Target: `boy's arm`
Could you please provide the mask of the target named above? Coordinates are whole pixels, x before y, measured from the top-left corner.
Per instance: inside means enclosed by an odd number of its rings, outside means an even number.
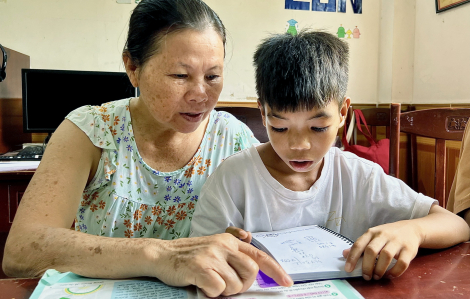
[[[397,259],[396,264],[388,271],[387,275],[391,277],[398,277],[407,269],[411,261],[416,255],[419,247],[428,248],[445,248],[466,241],[470,238],[470,229],[466,222],[461,218],[437,205],[433,204],[428,215],[421,218],[409,220],[405,220],[373,227],[360,237],[357,240],[352,247],[343,253],[347,258],[345,269],[349,272],[353,270],[359,258],[363,255],[363,277],[367,280],[372,279],[380,279],[384,274],[388,266],[391,262],[393,258]]]
[[[206,236],[225,232],[228,227],[234,226],[243,228],[243,217],[233,202],[231,194],[231,188],[224,183],[223,169],[222,168],[215,171],[206,182],[201,191],[200,199],[198,201],[191,223],[190,237]]]

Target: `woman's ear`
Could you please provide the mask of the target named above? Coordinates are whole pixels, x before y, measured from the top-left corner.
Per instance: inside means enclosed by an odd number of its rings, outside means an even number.
[[[138,79],[138,72],[139,68],[135,65],[132,59],[129,54],[130,53],[123,53],[122,59],[128,76],[132,85],[137,88],[138,86],[139,88]]]
[[[343,103],[340,109],[340,114],[341,122],[339,127],[342,127],[345,123],[347,117],[349,106],[350,108],[350,99],[349,97],[345,97],[343,101]]]
[[[257,103],[261,113],[263,125],[264,126],[266,127],[266,122],[265,109],[264,107],[258,99]]]

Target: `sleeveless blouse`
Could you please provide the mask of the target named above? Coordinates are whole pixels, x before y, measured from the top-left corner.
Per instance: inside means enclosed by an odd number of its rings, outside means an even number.
[[[130,99],[125,99],[96,106],[83,106],[73,111],[66,117],[81,129],[90,139],[93,144],[103,150],[95,176],[83,192],[81,202],[76,215],[75,230],[100,236],[133,238],[138,237],[149,237],[163,239],[174,239],[188,236],[193,213],[198,200],[201,188],[207,178],[225,158],[258,142],[249,128],[229,113],[221,111],[212,111],[203,139],[193,158],[183,168],[170,172],[161,172],[148,166],[139,154],[135,141],[129,107]]]

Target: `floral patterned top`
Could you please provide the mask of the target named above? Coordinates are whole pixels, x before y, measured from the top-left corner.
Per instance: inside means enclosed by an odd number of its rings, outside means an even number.
[[[102,149],[101,158],[95,176],[83,192],[82,200],[76,216],[75,230],[100,236],[133,238],[138,237],[150,237],[164,239],[174,239],[188,236],[192,217],[203,184],[219,163],[232,154],[249,147],[258,142],[249,128],[229,113],[212,111],[202,142],[196,153],[187,165],[173,172],[161,172],[152,168],[145,163],[139,153],[135,143],[129,106],[130,99],[125,99],[96,106],[83,106],[71,112],[66,118],[76,124],[90,139],[94,145]]]

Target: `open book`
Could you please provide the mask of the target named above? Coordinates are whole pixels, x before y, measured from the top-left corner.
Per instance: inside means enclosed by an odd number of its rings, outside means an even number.
[[[88,278],[80,276],[70,272],[63,273],[50,269],[45,272],[30,298],[31,299],[66,298],[97,299],[107,299],[130,298],[138,299],[142,298],[189,299],[207,299],[208,297],[200,290],[193,286],[181,288],[169,286],[156,279],[148,277],[143,277],[136,279],[111,280],[105,279]],[[267,299],[280,298],[287,299],[292,298],[313,299],[317,298],[328,299],[364,299],[347,281],[341,280],[326,280],[319,282],[313,282],[302,284],[297,284],[289,288],[281,287],[265,288],[261,288],[256,281],[245,293],[226,297],[217,297],[221,299]]]
[[[362,257],[358,262],[354,270],[348,274],[344,269],[346,259],[342,255],[343,250],[351,247],[354,242],[340,234],[321,226],[312,225],[277,231],[252,233],[252,244],[261,250],[267,253],[277,261],[291,277],[295,281],[301,281],[331,279],[341,278],[356,277],[362,276]]]

